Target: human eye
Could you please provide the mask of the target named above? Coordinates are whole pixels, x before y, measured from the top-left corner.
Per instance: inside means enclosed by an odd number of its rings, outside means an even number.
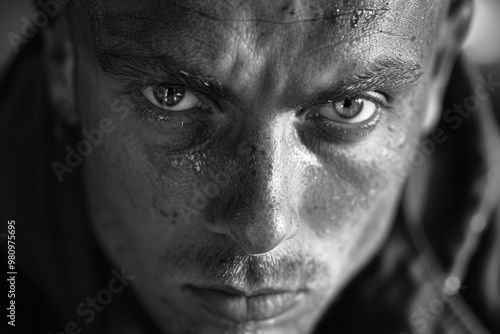
[[[176,112],[180,112],[203,107],[203,103],[200,98],[191,91],[179,86],[171,85],[161,85],[157,86],[147,86],[140,91],[146,100],[155,106],[166,111]]]
[[[326,105],[322,107],[317,111],[317,115],[329,120],[336,122],[350,124],[358,124],[366,121],[373,117],[377,112],[377,105],[372,101],[359,98],[347,98],[338,102],[330,102]]]
[[[309,123],[315,127],[318,135],[327,141],[339,143],[350,143],[359,141],[368,136],[374,130],[380,119],[380,112],[383,107],[387,105],[387,99],[383,94],[375,92],[371,92],[359,97],[351,97],[336,101],[330,100],[318,106],[312,107],[306,117]]]
[[[176,83],[141,82],[140,84],[132,83],[126,89],[126,95],[134,107],[137,117],[137,131],[141,131],[145,139],[160,143],[165,147],[165,151],[172,152],[180,152],[185,150],[198,148],[211,142],[218,132],[218,127],[224,120],[217,101],[209,95],[196,89]]]
[[[148,84],[141,87],[132,94],[132,100],[136,103],[138,112],[141,114],[143,120],[161,128],[167,130],[174,128],[183,128],[193,123],[198,123],[210,116],[214,106],[211,100],[202,94],[183,86],[175,84]]]

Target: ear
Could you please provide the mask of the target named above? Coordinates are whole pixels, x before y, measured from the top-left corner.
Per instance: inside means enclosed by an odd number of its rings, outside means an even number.
[[[437,124],[442,112],[442,104],[452,69],[461,50],[462,45],[468,32],[472,18],[473,12],[473,0],[452,0],[446,20],[442,25],[440,33],[437,42],[438,48],[434,51],[432,76],[431,79],[431,87],[429,92],[427,109],[423,122],[423,128],[424,134],[429,133]]]
[[[44,47],[48,78],[48,88],[52,104],[57,114],[69,125],[74,125],[78,122],[78,118],[75,107],[74,86],[74,67],[75,61],[73,45],[70,34],[70,25],[64,12],[60,14],[49,26],[42,30],[42,35]]]

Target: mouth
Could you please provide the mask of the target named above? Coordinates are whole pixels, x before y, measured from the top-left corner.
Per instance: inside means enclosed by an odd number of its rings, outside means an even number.
[[[218,320],[235,323],[264,321],[276,318],[286,314],[297,306],[304,297],[306,292],[303,290],[293,291],[287,290],[265,289],[256,290],[251,292],[243,292],[230,287],[196,287],[188,284],[184,289],[198,301],[202,309],[207,313]]]

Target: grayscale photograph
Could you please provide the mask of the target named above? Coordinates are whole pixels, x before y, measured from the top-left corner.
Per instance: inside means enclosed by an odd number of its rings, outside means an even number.
[[[500,0],[0,0],[0,221],[2,334],[500,334]]]

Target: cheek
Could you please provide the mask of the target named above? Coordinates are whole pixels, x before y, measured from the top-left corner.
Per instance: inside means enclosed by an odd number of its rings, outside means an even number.
[[[115,84],[96,74],[92,66],[80,64],[77,91],[77,102],[83,131],[102,134],[102,143],[93,146],[92,152],[85,160],[84,165],[85,185],[87,189],[91,218],[97,233],[106,249],[113,249],[114,255],[121,259],[134,258],[138,256],[133,250],[144,249],[139,246],[147,240],[146,234],[155,234],[147,232],[148,224],[158,216],[169,222],[168,226],[174,226],[178,214],[165,208],[161,208],[155,203],[153,194],[164,180],[151,166],[144,151],[143,135],[135,130],[135,125],[141,122],[134,108],[114,89]],[[103,129],[101,125],[104,119],[108,126]]]
[[[393,111],[384,115],[379,127],[365,140],[322,159],[322,166],[306,168],[298,188],[303,190],[299,209],[300,219],[317,231],[323,233],[326,240],[328,234],[352,235],[352,229],[373,227],[378,225],[383,226],[397,207],[399,194],[412,166],[409,166],[410,157],[420,137],[420,124],[423,112],[419,107],[424,99],[425,94],[418,90],[405,98]]]
[[[388,188],[388,171],[378,169],[379,166],[372,164],[358,164],[351,162],[338,161],[332,166],[323,166],[323,168],[312,168],[304,175],[302,200],[299,209],[300,220],[317,232],[321,232],[325,236],[331,234],[342,235],[348,237],[348,232],[368,222],[369,215],[377,206],[391,203],[381,203],[380,199],[392,192],[397,190],[398,185],[394,184],[394,189]]]

